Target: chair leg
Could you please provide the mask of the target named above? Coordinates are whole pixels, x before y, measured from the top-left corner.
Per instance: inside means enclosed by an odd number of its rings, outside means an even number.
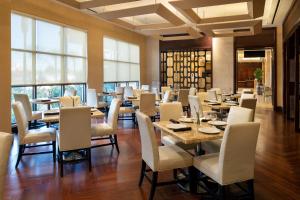
[[[195,167],[191,166],[188,169],[189,174],[188,176],[190,188],[190,192],[192,193],[196,193],[197,191],[197,169]]]
[[[63,177],[63,152],[60,152],[59,150],[59,154],[60,166],[60,176]]]
[[[144,160],[142,160],[141,171],[139,183],[139,187],[140,186],[142,185],[145,174],[146,168],[146,164]]]
[[[251,199],[254,200],[255,199],[254,186],[254,180],[252,179],[253,180],[248,180],[247,182],[249,194]]]
[[[149,200],[153,200],[157,184],[158,174],[158,172],[153,172],[151,184],[151,191],[149,196]]]
[[[219,185],[218,188],[218,199],[221,200],[225,199],[225,186]]]
[[[177,169],[173,169],[173,176],[174,180],[177,180]]]
[[[91,148],[87,149],[88,157],[89,166],[89,170],[90,172],[92,168],[91,157],[91,149],[89,149]]]
[[[115,145],[116,148],[118,153],[120,153],[118,145],[118,141],[116,133],[113,137],[114,137],[114,141]]]
[[[53,157],[53,161],[55,164],[56,160],[56,141],[52,141]]]
[[[20,161],[22,157],[23,152],[25,148],[24,145],[19,145],[18,155],[16,163],[15,168],[17,168]]]

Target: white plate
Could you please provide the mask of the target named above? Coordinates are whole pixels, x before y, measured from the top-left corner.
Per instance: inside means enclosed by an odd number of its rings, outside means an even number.
[[[179,120],[180,122],[189,123],[193,123],[193,122],[192,118],[180,118]]]
[[[207,123],[211,125],[222,126],[226,125],[228,124],[224,121],[210,121]]]
[[[202,127],[204,128],[199,128],[198,130],[203,133],[210,134],[216,134],[221,132],[222,131],[214,127]]]
[[[188,126],[184,124],[168,124],[166,127],[170,129],[176,129],[185,128]]]

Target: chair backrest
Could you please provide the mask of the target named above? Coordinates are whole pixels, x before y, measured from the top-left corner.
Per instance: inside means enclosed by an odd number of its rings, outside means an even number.
[[[31,120],[32,116],[32,106],[30,102],[29,98],[27,94],[14,94],[15,101],[17,102],[21,102],[25,111],[26,116],[29,122]]]
[[[150,91],[150,85],[141,85],[141,89],[145,91]]]
[[[89,107],[75,107],[71,108],[60,108],[60,115],[59,138],[59,147],[60,151],[66,151],[79,149],[90,148],[91,144],[91,111]]]
[[[115,89],[116,97],[119,99],[123,100],[124,96],[124,87],[116,87]]]
[[[255,94],[242,93],[241,96],[240,100],[243,99],[251,99],[255,98]]]
[[[252,111],[252,121],[254,121],[256,108],[257,100],[258,99],[252,98],[247,99],[245,98],[243,99],[241,99],[240,102],[240,107],[251,109],[252,109],[253,113]]]
[[[207,92],[198,92],[197,95],[199,98],[201,102],[203,102],[208,99],[207,96]]]
[[[28,130],[28,120],[22,103],[20,102],[16,102],[12,104],[13,109],[15,116],[18,129],[18,136],[19,144],[24,144],[24,138]]]
[[[109,110],[108,114],[107,123],[114,129],[112,130],[116,130],[118,127],[118,117],[121,104],[122,103],[120,99],[115,98],[113,99],[112,99]]]
[[[254,174],[255,156],[257,140],[260,128],[260,124],[255,122],[249,122],[247,123],[233,124],[227,126],[224,134],[220,150],[219,159],[219,176],[220,184],[225,185],[234,183],[238,181],[245,181],[254,178]]]
[[[137,110],[136,115],[139,127],[141,142],[142,154],[142,158],[153,171],[156,171],[158,167],[159,156],[158,147],[155,134],[153,125],[149,117],[141,112]]]
[[[183,114],[182,104],[179,102],[174,102],[172,103],[161,103],[160,106],[160,121],[170,121],[168,120],[173,119],[178,120]]]
[[[163,96],[163,100],[162,98],[163,103],[166,103],[170,101],[171,96],[171,92],[172,91],[169,90],[165,91],[165,92]]]
[[[9,133],[0,132],[0,171],[0,199],[3,199],[4,188],[6,184],[5,183],[5,178],[7,174],[8,159],[10,154],[10,150],[12,143],[13,139],[13,135]]]
[[[66,90],[65,89],[64,96],[76,96],[77,94],[77,90],[74,88],[70,88]]]
[[[216,90],[208,90],[207,93],[207,100],[212,101],[217,101],[218,100],[217,95],[217,94]]]
[[[189,89],[179,89],[178,97],[178,101],[181,102],[182,106],[187,107],[189,104],[188,98],[189,94]]]
[[[230,124],[242,123],[251,122],[253,121],[253,110],[250,109],[237,106],[232,106],[230,109],[227,119],[227,123]]]
[[[62,96],[64,97],[60,97],[59,101],[60,103],[60,107],[75,107],[80,105],[80,96]]]
[[[216,91],[217,96],[218,95],[221,95],[222,93],[222,92],[221,88],[211,88],[211,90]]]
[[[151,89],[152,93],[154,93],[157,101],[161,100],[158,88],[153,88]]]
[[[122,97],[126,98],[132,96],[133,96],[133,87],[129,86],[126,86],[124,89],[124,96]]]
[[[197,114],[196,113],[198,112],[201,118],[202,116],[203,118],[203,110],[200,100],[198,96],[189,95],[188,97],[191,113],[192,118],[197,118]]]
[[[149,116],[155,116],[156,112],[155,99],[155,94],[151,93],[142,93],[140,97],[140,103],[139,107],[140,111],[141,112]]]
[[[193,87],[192,86],[189,90],[189,95],[196,95],[197,89]]]
[[[244,88],[243,90],[242,88],[242,93],[251,94],[253,94],[253,90],[249,88]]]
[[[143,90],[141,89],[133,89],[133,96],[137,97],[141,97],[140,96],[143,92]]]
[[[97,108],[95,107],[98,107],[98,100],[97,96],[96,89],[87,89],[87,106],[93,107]]]
[[[171,91],[171,90],[170,86],[162,86],[161,89],[162,98],[164,96],[166,91]]]

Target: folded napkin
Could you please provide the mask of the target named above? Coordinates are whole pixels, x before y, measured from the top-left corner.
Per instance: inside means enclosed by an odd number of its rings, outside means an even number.
[[[192,130],[192,128],[190,127],[187,127],[183,128],[173,129],[174,132],[187,131]]]
[[[170,119],[169,121],[175,124],[179,124],[180,122],[174,119]]]

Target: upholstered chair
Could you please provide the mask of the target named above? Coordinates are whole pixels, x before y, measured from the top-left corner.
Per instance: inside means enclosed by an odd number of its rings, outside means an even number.
[[[145,91],[150,91],[150,85],[141,85],[141,89]]]
[[[165,94],[166,91],[171,91],[171,90],[170,86],[162,86],[161,89],[161,97],[163,98]]]
[[[151,90],[153,94],[154,92],[156,99],[156,101],[160,101],[161,99],[158,88],[152,88]]]
[[[255,94],[242,93],[240,98],[240,102],[242,99],[251,99],[255,98]]]
[[[253,111],[251,109],[239,107],[240,106],[232,106],[230,109],[227,119],[227,123],[230,124],[236,124],[241,123],[252,122]],[[202,147],[206,152],[211,153],[219,152],[221,147],[222,139],[218,139],[216,140],[208,141],[201,143],[202,145]]]
[[[64,171],[63,169],[64,163],[68,162],[66,159],[65,161],[63,156],[64,152],[71,152],[81,150],[85,152],[84,160],[88,160],[89,166],[89,170],[91,170],[91,149],[90,151],[91,145],[91,111],[89,107],[69,107],[65,108],[60,108],[60,120],[59,133],[57,134],[58,148],[59,157],[60,163],[60,176],[63,177]]]
[[[38,120],[42,119],[42,112],[38,111],[32,111],[32,106],[30,102],[29,98],[27,94],[14,94],[15,101],[17,102],[21,102],[25,111],[26,116],[29,122]]]
[[[103,101],[98,101],[98,97],[97,94],[96,89],[87,89],[87,106],[93,107],[95,108],[99,108],[97,109],[102,108],[107,109],[107,103]]]
[[[121,99],[114,98],[111,103],[110,108],[108,113],[107,122],[105,123],[100,123],[92,124],[91,132],[92,138],[92,140],[104,140],[109,139],[111,143],[98,145],[93,145],[92,148],[97,147],[111,145],[115,145],[116,149],[119,154],[119,149],[118,145],[117,134],[116,132],[118,128],[118,117],[121,103]]]
[[[153,173],[151,183],[151,191],[148,199],[151,200],[154,198],[155,190],[157,185],[158,173],[159,172],[181,168],[191,167],[193,160],[191,155],[182,149],[175,145],[163,146],[158,146],[156,139],[153,125],[149,117],[141,112],[137,111],[136,113],[140,132],[142,153],[142,164],[139,185],[140,186],[142,185],[144,177],[146,174],[146,165],[150,168]]]
[[[196,95],[197,91],[197,89],[193,87],[192,86],[189,90],[189,95]]]
[[[13,109],[16,119],[18,131],[18,138],[19,148],[17,161],[15,167],[17,168],[22,156],[28,155],[39,154],[49,153],[53,153],[53,160],[55,163],[56,157],[56,129],[52,128],[30,129],[29,131],[28,126],[27,119],[25,110],[24,110],[23,106],[20,102],[17,102],[13,103]],[[25,153],[25,149],[28,148],[34,147],[45,146],[45,144],[37,145],[32,145],[30,144],[41,143],[43,142],[47,142],[47,145],[52,145],[52,151],[43,152],[31,153]]]
[[[117,98],[121,100],[125,99],[124,98],[124,87],[117,87],[115,88],[116,98]]]
[[[74,107],[79,106],[81,104],[80,97],[81,96],[64,96],[59,98],[60,106],[61,108]]]
[[[221,95],[222,94],[222,90],[219,88],[211,88],[211,90],[216,91],[217,96],[218,95]]]
[[[218,99],[216,90],[208,90],[207,93],[207,100],[212,101],[217,101]]]
[[[168,90],[166,92],[165,90],[162,101],[164,103],[170,102],[171,98],[171,92],[172,91]]]
[[[200,117],[203,117],[204,112],[203,111],[202,105],[198,96],[194,96],[190,95],[188,97],[191,113],[191,117],[193,118],[197,118],[197,114],[196,113],[198,112]]]
[[[253,111],[252,121],[254,121],[255,117],[255,113],[256,109],[257,99],[255,98],[244,98],[240,100],[240,107],[249,108],[247,109],[252,109]]]
[[[155,96],[155,94],[151,93],[142,93],[140,97],[140,103],[139,108],[140,112],[144,113],[145,114],[150,117],[150,118],[155,119],[156,114],[157,116],[157,111],[155,103],[156,103]]]
[[[0,200],[1,200],[4,198],[3,196],[5,184],[5,178],[7,174],[7,171],[8,161],[10,153],[10,149],[12,145],[13,139],[13,135],[9,133],[0,132],[0,171]]]
[[[171,119],[178,120],[183,114],[182,104],[179,102],[174,102],[170,103],[164,103],[160,104],[160,121],[168,121]],[[161,133],[161,143],[165,145],[170,145],[179,144],[180,142],[178,139],[165,133],[162,130]]]
[[[180,101],[182,105],[185,110],[188,109],[189,105],[188,97],[189,93],[189,90],[187,89],[179,89],[178,98],[177,100],[179,103]]]
[[[194,157],[194,167],[219,184],[218,193],[218,198],[215,197],[215,199],[224,199],[225,191],[225,186],[241,182],[247,181],[250,197],[252,199],[254,199],[254,176],[255,156],[257,140],[259,132],[260,127],[260,123],[251,122],[246,123],[232,124],[227,126],[223,136],[223,140],[221,146],[220,153],[206,154],[202,156]]]
[[[197,95],[198,96],[201,103],[205,102],[207,99],[208,101],[207,92],[198,92]],[[211,107],[210,107],[207,105],[202,105],[203,112],[204,111],[211,111]]]
[[[77,94],[77,90],[75,88],[71,88],[66,90],[65,89],[64,96],[76,96]]]
[[[143,92],[143,90],[141,89],[134,89],[133,92],[133,96],[134,96],[138,98],[140,97],[140,96]]]
[[[130,97],[134,95],[133,92],[133,88],[130,86],[126,86],[124,89],[124,98],[127,99],[125,98]]]

